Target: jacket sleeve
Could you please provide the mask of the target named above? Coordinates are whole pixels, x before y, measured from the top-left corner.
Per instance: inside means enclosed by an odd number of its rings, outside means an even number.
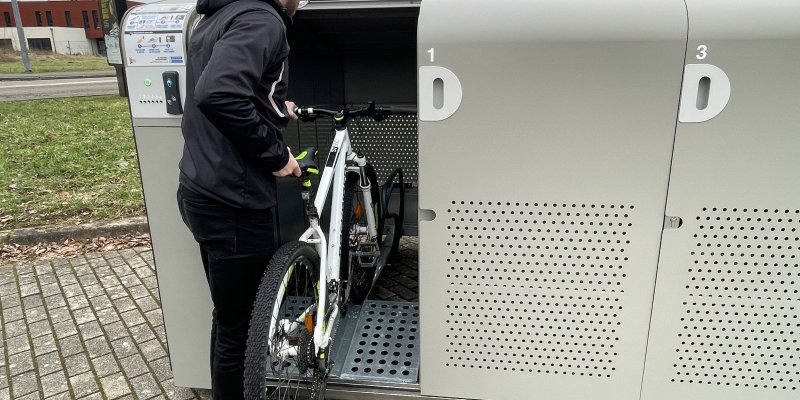
[[[214,46],[210,59],[202,73],[195,88],[194,98],[200,110],[219,131],[228,138],[245,157],[252,159],[261,164],[270,171],[280,170],[288,161],[289,153],[283,141],[283,131],[258,113],[253,101],[263,73],[269,64],[276,61],[274,57],[284,57],[282,46],[286,39],[283,23],[271,13],[254,11],[238,16]]]

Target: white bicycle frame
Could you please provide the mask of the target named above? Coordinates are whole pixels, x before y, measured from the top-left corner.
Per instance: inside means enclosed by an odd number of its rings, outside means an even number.
[[[293,321],[282,321],[287,332],[304,322],[307,313],[316,311],[319,316],[327,315],[326,302],[329,281],[334,281],[337,287],[341,284],[340,279],[341,266],[340,261],[342,220],[344,211],[343,203],[346,172],[356,172],[360,175],[359,185],[364,197],[364,203],[368,226],[368,232],[372,238],[377,236],[377,230],[370,188],[361,185],[362,181],[367,182],[362,172],[366,160],[352,152],[348,131],[346,127],[336,130],[334,139],[326,160],[325,165],[314,200],[314,205],[319,215],[322,214],[329,191],[333,187],[329,232],[327,240],[319,224],[319,218],[311,219],[311,225],[298,240],[314,245],[320,257],[318,295],[318,304],[313,304]],[[328,321],[319,317],[315,322],[313,337],[314,341],[315,354],[329,345],[331,332],[339,312],[339,306],[334,302]],[[281,345],[278,357],[283,358],[297,355],[297,347]],[[273,348],[271,341],[278,323],[271,325],[268,337],[270,341],[269,348]],[[282,298],[285,292],[287,282],[282,282],[278,292],[278,299]],[[272,315],[279,315],[280,304],[276,303]],[[355,165],[348,166],[348,161]]]

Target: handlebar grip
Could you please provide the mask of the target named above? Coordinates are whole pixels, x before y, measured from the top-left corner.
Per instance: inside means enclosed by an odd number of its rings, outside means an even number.
[[[306,108],[300,107],[295,107],[293,111],[298,117],[301,121],[305,122],[309,122],[313,121],[318,117],[314,113],[314,109],[310,107]]]
[[[315,174],[315,175],[319,173],[319,169],[314,161],[317,155],[317,151],[315,147],[311,146],[306,148],[306,149],[295,157],[295,159],[298,163],[304,175],[309,174]]]

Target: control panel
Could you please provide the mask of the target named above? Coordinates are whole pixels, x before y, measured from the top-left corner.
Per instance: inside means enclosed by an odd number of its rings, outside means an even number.
[[[190,25],[196,20],[197,15],[194,11],[194,4],[151,4],[134,8],[127,14],[123,23],[122,37],[124,60],[132,118],[180,118],[183,112],[183,103],[185,99],[186,42]]]

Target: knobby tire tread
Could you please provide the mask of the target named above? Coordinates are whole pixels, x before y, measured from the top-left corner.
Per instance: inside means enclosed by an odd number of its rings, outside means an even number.
[[[269,324],[272,318],[272,313],[279,285],[286,271],[303,252],[310,250],[309,254],[303,254],[319,265],[319,257],[312,245],[298,241],[294,241],[285,244],[278,249],[272,257],[262,278],[253,308],[246,347],[244,380],[245,400],[266,400],[266,375],[272,371],[267,371],[267,352]]]

